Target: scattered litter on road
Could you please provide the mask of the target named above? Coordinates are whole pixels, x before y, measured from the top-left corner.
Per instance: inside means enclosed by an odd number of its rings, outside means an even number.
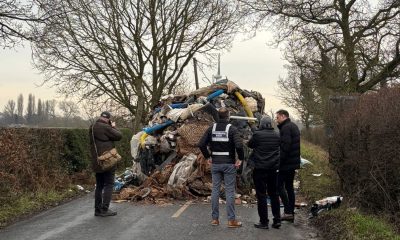
[[[333,209],[339,207],[343,199],[343,197],[339,196],[331,196],[333,197],[329,197],[316,201],[313,205],[310,210],[310,218],[318,216],[321,212]]]
[[[322,173],[317,173],[319,174],[314,173],[314,174],[311,175],[317,177],[323,176],[322,175]]]
[[[313,165],[312,162],[311,162],[308,160],[301,157],[300,167],[302,168],[306,166],[304,165]]]
[[[307,207],[309,205],[307,203],[303,202],[296,202],[295,205],[296,209],[297,208]]]

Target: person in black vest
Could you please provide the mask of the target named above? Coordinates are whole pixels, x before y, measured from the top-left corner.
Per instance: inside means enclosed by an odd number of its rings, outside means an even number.
[[[273,217],[273,224],[271,226],[278,229],[281,225],[280,214],[280,207],[278,189],[278,174],[280,159],[280,136],[274,129],[272,126],[272,119],[268,116],[263,116],[261,120],[260,119],[259,129],[255,131],[247,146],[254,149],[249,158],[249,164],[254,167],[253,174],[253,179],[256,191],[258,211],[260,222],[253,225],[257,228],[268,229],[268,225],[269,221],[268,216],[267,197],[266,192],[270,198]]]
[[[215,226],[219,225],[219,202],[221,182],[224,181],[226,200],[226,206],[228,218],[228,227],[233,228],[241,227],[242,223],[236,220],[235,211],[235,204],[236,170],[241,164],[241,162],[244,158],[244,152],[242,140],[239,135],[238,131],[235,127],[228,123],[229,115],[229,111],[223,107],[218,110],[219,121],[215,123],[205,132],[198,145],[205,158],[211,164],[212,182],[212,219],[211,224]],[[234,157],[236,156],[235,151],[238,155],[238,160]],[[209,145],[211,153],[207,150]]]
[[[98,163],[97,156],[99,156],[105,152],[115,147],[114,142],[121,140],[122,134],[116,127],[115,122],[110,120],[111,116],[109,112],[105,111],[101,113],[99,118],[89,129],[89,134],[92,159],[92,168],[96,175],[95,204],[95,211],[94,215],[104,217],[117,215],[117,212],[113,211],[109,208],[112,196],[115,174],[115,166],[113,169],[106,171],[102,170]]]
[[[289,113],[285,110],[280,110],[276,112],[276,119],[280,133],[281,140],[280,151],[280,165],[278,183],[280,191],[279,192],[284,205],[284,213],[280,220],[284,221],[288,221],[293,222],[294,220],[295,196],[293,184],[295,175],[295,170],[300,168],[300,133],[299,129],[296,124],[293,123],[289,117]]]

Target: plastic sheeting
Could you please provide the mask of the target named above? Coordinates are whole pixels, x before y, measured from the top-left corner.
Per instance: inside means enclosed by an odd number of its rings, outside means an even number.
[[[192,173],[193,171],[193,167],[194,163],[196,160],[197,156],[193,154],[189,154],[189,155],[184,157],[179,163],[175,165],[174,169],[168,181],[168,185],[182,187],[184,183],[185,183]]]
[[[141,137],[144,133],[144,131],[142,131],[132,136],[130,143],[131,151],[131,156],[134,158],[132,159],[137,159],[139,155],[140,139]]]
[[[166,113],[166,117],[170,119],[175,122],[177,122],[180,117],[186,110],[187,109],[178,108],[176,109],[172,109]]]
[[[188,108],[184,109],[184,111],[180,116],[181,119],[184,120],[190,117],[193,117],[195,112],[196,112],[201,109],[204,105],[202,104],[192,104],[194,105],[189,105]]]

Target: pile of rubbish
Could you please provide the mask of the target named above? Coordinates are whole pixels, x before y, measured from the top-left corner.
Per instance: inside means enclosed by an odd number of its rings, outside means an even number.
[[[131,138],[131,152],[133,159],[132,169],[127,169],[122,175],[117,177],[114,190],[120,192],[114,196],[116,200],[138,201],[143,200],[153,203],[162,203],[172,199],[183,199],[205,197],[211,195],[211,177],[210,168],[197,146],[198,142],[205,132],[214,122],[218,121],[218,109],[225,106],[230,112],[230,123],[236,126],[242,138],[246,141],[251,137],[251,128],[261,118],[264,111],[265,101],[260,93],[241,89],[234,82],[227,80],[221,80],[207,87],[201,88],[185,95],[170,95],[164,96],[148,115],[148,126]],[[248,201],[247,186],[249,182],[248,176],[250,172],[246,167],[246,160],[239,171],[237,192]],[[245,149],[247,158],[250,150]]]

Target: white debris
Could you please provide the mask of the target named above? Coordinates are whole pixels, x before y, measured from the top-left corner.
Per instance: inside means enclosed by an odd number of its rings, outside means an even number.
[[[193,171],[193,165],[197,158],[198,157],[194,154],[190,153],[190,154],[182,158],[181,162],[180,162],[174,166],[174,169],[168,181],[168,185],[173,186],[183,186],[183,185],[190,176]]]

